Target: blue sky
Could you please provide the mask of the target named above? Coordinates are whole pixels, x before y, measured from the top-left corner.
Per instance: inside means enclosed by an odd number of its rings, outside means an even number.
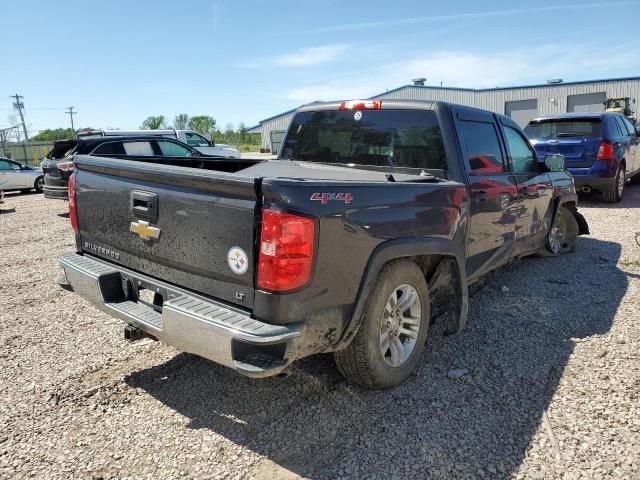
[[[0,76],[0,126],[8,125],[13,93],[23,94],[30,131],[69,125],[64,107],[76,106],[76,127],[136,128],[147,115],[163,114],[171,120],[176,113],[209,114],[222,126],[243,121],[248,125],[309,101],[370,96],[407,83],[416,76],[428,77],[427,84],[476,88],[541,83],[552,77],[567,81],[640,75],[640,58],[634,24],[640,16],[640,0],[608,1],[442,1],[398,0],[383,2],[332,0],[246,0],[122,1],[91,2],[22,0],[2,3],[3,72]]]

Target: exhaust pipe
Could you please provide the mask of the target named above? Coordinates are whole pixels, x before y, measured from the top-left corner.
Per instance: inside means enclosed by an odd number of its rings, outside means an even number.
[[[590,193],[592,189],[588,186],[584,186],[583,188],[582,186],[582,192],[586,193]]]

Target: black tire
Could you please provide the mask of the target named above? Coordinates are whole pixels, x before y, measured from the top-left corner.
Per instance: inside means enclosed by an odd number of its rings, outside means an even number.
[[[631,184],[638,185],[640,184],[640,173],[638,173],[631,177],[630,182]]]
[[[577,240],[579,233],[579,226],[575,217],[567,207],[561,206],[558,211],[546,240],[544,248],[539,252],[542,257],[553,257],[575,251]]]
[[[607,189],[602,192],[602,197],[604,202],[609,203],[617,203],[621,201],[623,197],[624,193],[624,188],[626,180],[626,173],[625,166],[621,165],[615,178],[612,184]]]
[[[367,387],[377,389],[391,388],[403,382],[412,372],[424,347],[428,332],[430,316],[430,309],[428,288],[423,272],[414,262],[407,260],[396,260],[384,266],[378,277],[376,285],[370,297],[361,326],[350,344],[344,349],[334,353],[335,362],[341,374],[351,382]],[[416,340],[402,334],[403,329],[402,324],[394,332],[390,330],[384,331],[393,319],[394,313],[389,314],[387,306],[393,296],[397,296],[397,305],[401,305],[403,293],[399,294],[402,287],[412,287],[411,293],[407,295],[407,299],[416,293],[420,301],[419,305],[412,304],[413,313],[419,311],[421,316],[417,330],[412,332]],[[401,358],[406,354],[406,348],[412,348],[405,359],[395,367],[390,364],[393,356],[392,348],[388,349],[389,356],[382,352],[385,333],[389,334],[388,345],[403,345]],[[414,317],[403,315],[408,309],[399,316],[395,315],[395,319],[410,319]]]
[[[37,191],[35,192],[42,193],[43,191],[44,181],[44,177],[42,176],[38,176],[40,177],[37,177],[34,183],[34,189]]]

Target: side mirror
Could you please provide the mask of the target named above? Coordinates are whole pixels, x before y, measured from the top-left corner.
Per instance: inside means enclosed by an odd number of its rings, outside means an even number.
[[[545,165],[550,172],[556,172],[565,170],[565,156],[558,154],[552,154],[546,156],[544,160]]]

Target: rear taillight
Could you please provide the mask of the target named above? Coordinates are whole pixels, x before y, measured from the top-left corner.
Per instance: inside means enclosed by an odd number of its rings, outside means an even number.
[[[259,288],[279,292],[292,290],[303,286],[309,281],[314,261],[315,223],[314,219],[269,209],[264,209],[262,213],[261,239],[258,266],[257,283]]]
[[[613,145],[608,143],[602,142],[599,147],[597,159],[600,160],[614,160],[615,156]]]
[[[77,175],[73,174],[69,177],[68,186],[69,215],[70,222],[73,230],[77,233],[79,232],[78,219],[77,221],[76,198],[76,193],[75,189],[76,181],[76,176]]]
[[[350,101],[346,101],[341,103],[339,110],[380,110],[382,107],[382,100],[352,100]]]
[[[65,162],[58,162],[56,165],[57,168],[62,171],[72,171],[75,169],[75,165],[73,161],[67,161]]]

